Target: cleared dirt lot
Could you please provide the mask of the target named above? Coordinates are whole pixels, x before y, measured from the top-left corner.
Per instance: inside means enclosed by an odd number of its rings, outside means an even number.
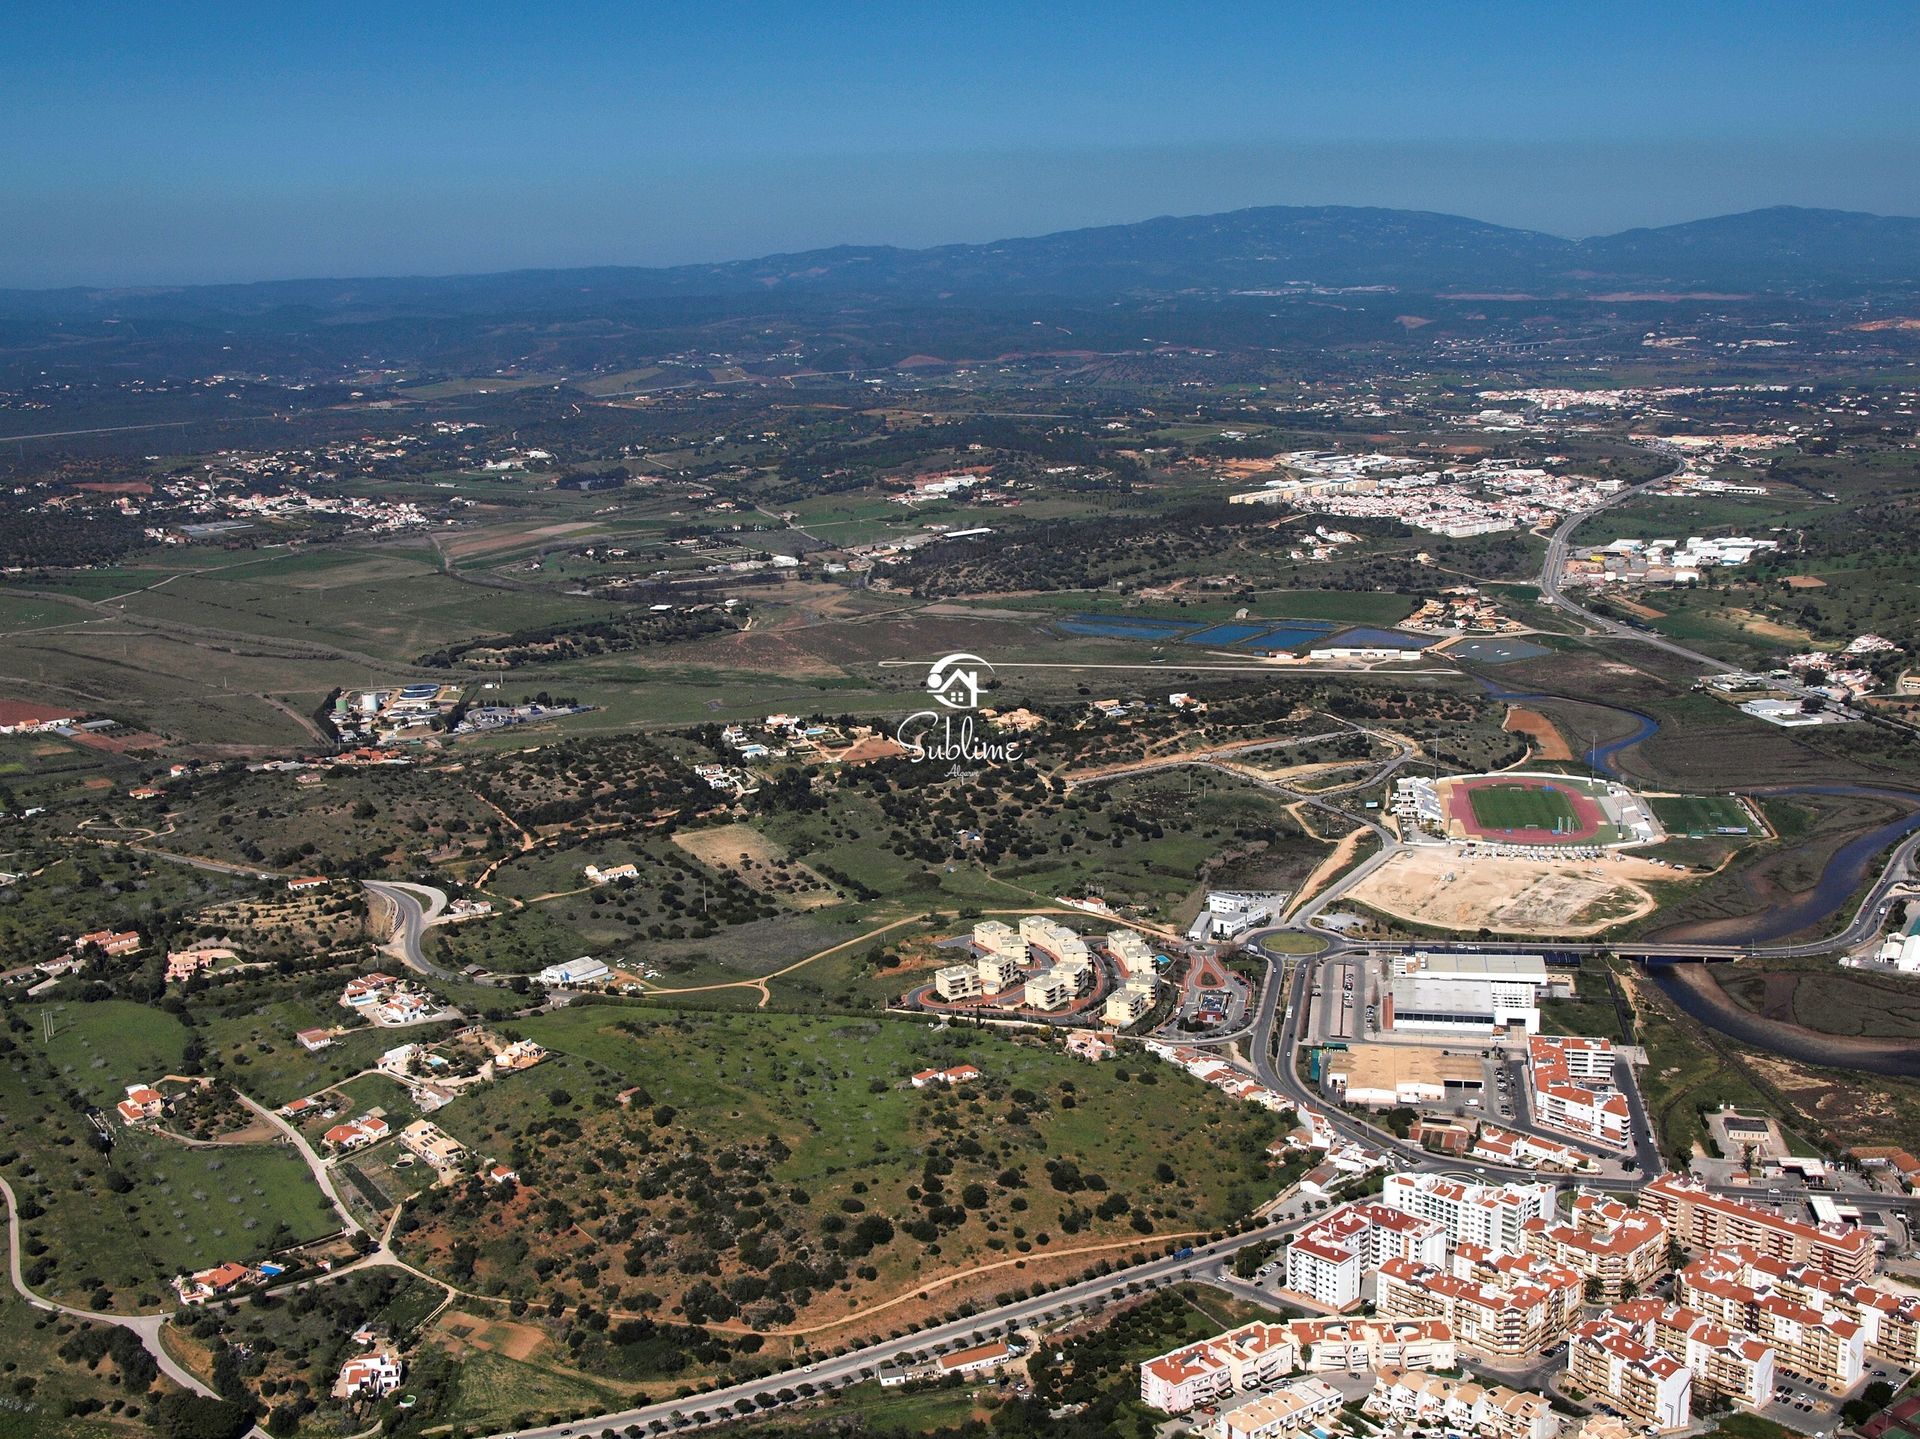
[[[1404,852],[1395,856],[1354,890],[1351,897],[1380,911],[1425,925],[1462,930],[1489,928],[1507,932],[1569,937],[1591,935],[1653,911],[1656,902],[1640,881],[1676,879],[1675,870],[1635,858],[1572,862],[1486,858],[1464,859],[1452,850],[1435,847]]]
[[[1552,721],[1538,711],[1522,707],[1510,707],[1504,725],[1507,731],[1525,736],[1533,746],[1535,758],[1545,761],[1566,761],[1574,758],[1566,741]]]
[[[808,909],[836,903],[836,896],[830,884],[801,862],[790,858],[785,848],[759,830],[742,822],[713,827],[681,830],[672,835],[673,842],[707,867],[728,871],[751,888],[780,897],[796,908]]]

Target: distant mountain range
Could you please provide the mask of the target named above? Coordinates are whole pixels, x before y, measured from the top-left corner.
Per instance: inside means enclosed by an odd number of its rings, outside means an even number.
[[[563,316],[620,309],[789,309],[873,299],[923,305],[1049,297],[1073,301],[1168,292],[1381,286],[1427,294],[1530,294],[1546,298],[1642,293],[1816,292],[1835,295],[1920,286],[1920,219],[1785,206],[1578,241],[1430,212],[1348,207],[1265,207],[1207,216],[1172,217],[1009,240],[923,249],[848,246],[712,265],[535,270],[468,276],[291,281],[173,288],[0,291],[0,317],[42,321],[156,318],[191,322],[249,317],[264,325],[441,316]]]

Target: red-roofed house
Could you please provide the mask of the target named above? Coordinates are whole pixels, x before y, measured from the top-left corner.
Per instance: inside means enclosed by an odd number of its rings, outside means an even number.
[[[914,1088],[923,1088],[934,1082],[951,1086],[982,1078],[982,1072],[970,1063],[964,1063],[944,1070],[925,1070],[912,1075],[911,1082]]]

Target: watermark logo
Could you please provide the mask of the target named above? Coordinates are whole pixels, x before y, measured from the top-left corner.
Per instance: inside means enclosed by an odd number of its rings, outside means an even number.
[[[984,686],[983,673],[991,675],[993,666],[978,656],[962,652],[943,656],[931,666],[924,686],[939,704],[951,710],[973,710],[979,707],[981,692]]]
[[[975,711],[993,666],[977,655],[961,652],[942,657],[930,667],[924,683],[927,693],[949,713],[929,709],[916,712],[902,721],[895,735],[914,763],[933,761],[949,764],[949,776],[970,779],[981,765],[1016,762],[1022,757],[1019,743],[991,741],[976,733]]]

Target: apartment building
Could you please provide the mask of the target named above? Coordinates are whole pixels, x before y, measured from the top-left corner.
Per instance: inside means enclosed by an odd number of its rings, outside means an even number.
[[[1363,1402],[1364,1413],[1380,1419],[1480,1435],[1495,1439],[1554,1439],[1561,1427],[1548,1398],[1466,1378],[1452,1378],[1387,1364],[1376,1371],[1374,1387]]]
[[[1822,1389],[1843,1394],[1861,1379],[1865,1368],[1867,1326],[1836,1305],[1828,1307],[1833,1294],[1822,1281],[1828,1278],[1809,1266],[1783,1263],[1741,1245],[1700,1258],[1679,1271],[1675,1300],[1728,1328],[1749,1331],[1774,1350],[1776,1367]]]
[[[1406,1370],[1453,1369],[1459,1361],[1451,1327],[1441,1320],[1395,1321],[1337,1318],[1291,1320],[1286,1327],[1299,1349],[1298,1366],[1310,1372],[1357,1375],[1391,1365]]]
[[[1154,975],[1155,970],[1154,950],[1140,934],[1133,930],[1119,929],[1110,932],[1103,941],[1107,952],[1129,978]]]
[[[1450,1325],[1458,1344],[1493,1359],[1534,1360],[1562,1339],[1578,1309],[1581,1281],[1574,1272],[1511,1256],[1501,1256],[1513,1266],[1535,1265],[1539,1274],[1468,1261],[1466,1275],[1400,1258],[1390,1258],[1378,1268],[1375,1314],[1382,1319],[1441,1319]]]
[[[1425,1267],[1444,1264],[1447,1248],[1446,1230],[1439,1221],[1413,1215],[1380,1203],[1360,1202],[1341,1206],[1295,1237],[1286,1250],[1286,1287],[1337,1312],[1359,1301],[1363,1278],[1389,1258],[1402,1258]]]
[[[1157,994],[1157,981],[1150,977],[1141,979],[1130,979],[1109,995],[1105,1002],[1102,1013],[1103,1022],[1116,1028],[1125,1028],[1137,1022],[1153,1008]]]
[[[1637,1338],[1634,1327],[1603,1316],[1577,1325],[1569,1341],[1567,1373],[1572,1385],[1591,1397],[1601,1398],[1638,1430],[1650,1429],[1663,1433],[1687,1428],[1691,1417],[1693,1373],[1684,1363]]]
[[[1624,1096],[1615,1090],[1615,1057],[1610,1040],[1572,1036],[1554,1037],[1535,1035],[1529,1038],[1528,1064],[1531,1110],[1536,1124],[1614,1149],[1624,1149],[1632,1142],[1630,1109]]]
[[[1388,1207],[1443,1224],[1451,1244],[1471,1243],[1496,1252],[1518,1254],[1526,1251],[1526,1225],[1534,1219],[1551,1219],[1556,1211],[1555,1186],[1543,1183],[1519,1183],[1491,1185],[1465,1183],[1429,1174],[1392,1174],[1385,1181],[1380,1201]]]
[[[1018,988],[1024,982],[1025,970],[1022,961],[1011,957],[1000,955],[990,955],[978,961],[975,970],[981,992],[988,994],[997,994]],[[1024,951],[1024,941],[1020,945]]]
[[[1090,958],[1085,941],[1073,931],[1045,916],[1030,915],[1021,918],[1018,937],[1026,943],[1044,950],[1055,960],[1061,962],[1087,962]]]
[[[1550,1217],[1530,1219],[1524,1227],[1525,1252],[1565,1266],[1581,1274],[1595,1301],[1610,1304],[1633,1298],[1659,1280],[1668,1271],[1668,1232],[1664,1221],[1653,1212],[1627,1205],[1609,1196],[1583,1190],[1574,1195],[1571,1212],[1564,1220]]]
[[[1228,1392],[1269,1384],[1293,1372],[1300,1350],[1285,1325],[1254,1322],[1223,1334],[1147,1360],[1141,1364],[1141,1399],[1145,1404],[1171,1414],[1185,1413]]]
[[[1280,1439],[1312,1429],[1318,1420],[1336,1412],[1344,1401],[1340,1392],[1321,1379],[1309,1377],[1292,1381],[1281,1387],[1228,1410],[1221,1415],[1214,1428],[1217,1439]]]
[[[955,965],[942,968],[936,972],[934,987],[936,993],[941,1000],[952,1002],[978,998],[982,992],[981,978],[977,970],[973,965]]]
[[[1740,1199],[1715,1195],[1698,1183],[1667,1174],[1647,1185],[1641,1192],[1640,1204],[1662,1217],[1676,1241],[1693,1250],[1710,1250],[1743,1245],[1764,1255],[1804,1264],[1840,1279],[1860,1282],[1872,1278],[1878,1266],[1873,1236],[1865,1229],[1818,1225],[1786,1217],[1765,1207]]]
[[[1062,1009],[1071,1004],[1078,994],[1078,988],[1073,977],[1062,967],[1057,966],[1028,979],[1024,984],[1023,997],[1026,1007],[1043,1011]]]
[[[977,922],[971,932],[972,943],[984,956],[1008,959],[1018,964],[1024,964],[1027,957],[1027,942],[1018,931],[997,919]]]

